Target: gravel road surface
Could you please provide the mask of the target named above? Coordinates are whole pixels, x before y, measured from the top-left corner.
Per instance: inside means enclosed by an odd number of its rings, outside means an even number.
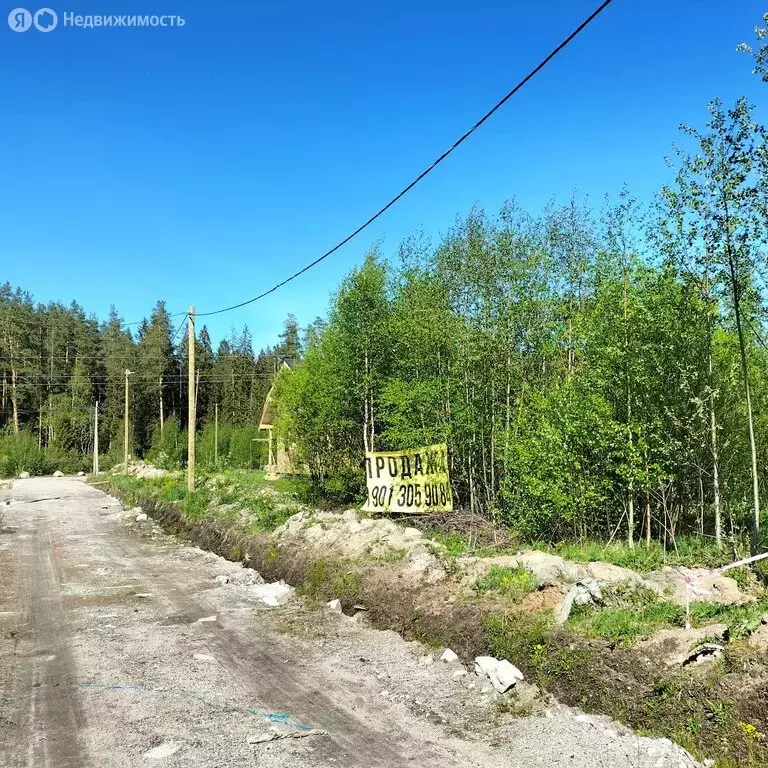
[[[460,665],[438,662],[424,648],[325,609],[312,609],[297,598],[278,608],[265,607],[253,594],[257,573],[166,537],[152,522],[134,523],[116,500],[74,478],[17,480],[0,496],[0,767],[101,768],[156,766],[313,766],[461,768],[473,767],[684,768],[695,765],[683,751],[666,741],[640,738],[611,723],[553,705],[544,716],[517,719],[501,715],[496,700],[471,673],[462,677]]]

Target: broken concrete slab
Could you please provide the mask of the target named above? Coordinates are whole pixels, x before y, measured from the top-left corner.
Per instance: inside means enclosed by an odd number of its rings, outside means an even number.
[[[500,660],[494,672],[489,678],[497,691],[502,694],[524,679],[522,672],[515,666],[508,661],[504,659]]]
[[[501,660],[488,656],[480,656],[475,659],[475,671],[476,675],[487,678],[490,682],[493,688],[499,693],[504,693],[524,679],[522,672],[515,666],[506,660]]]
[[[574,605],[585,605],[591,603],[598,603],[602,602],[602,594],[599,583],[594,579],[585,579],[576,583],[570,588],[557,613],[556,618],[557,623],[564,624],[569,617]]]
[[[475,658],[475,674],[479,676],[487,676],[496,669],[499,660],[494,657],[486,656],[480,656]]]
[[[340,599],[333,599],[326,604],[327,609],[328,608],[333,612],[338,613],[342,613],[342,607]]]
[[[440,657],[440,660],[444,662],[449,663],[458,662],[459,658],[457,654],[449,648],[446,648]]]
[[[748,644],[752,647],[762,651],[768,651],[768,623],[763,622],[747,639]]]
[[[282,580],[271,583],[254,585],[250,588],[251,592],[256,598],[269,607],[277,607],[290,600],[295,591],[294,588],[285,583],[285,581]]]

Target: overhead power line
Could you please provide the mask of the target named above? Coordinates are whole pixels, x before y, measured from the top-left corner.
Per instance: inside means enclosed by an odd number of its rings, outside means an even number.
[[[438,166],[488,120],[510,99],[532,79],[553,59],[564,49],[611,4],[614,0],[605,0],[558,45],[530,71],[469,129],[394,197],[356,229],[335,245],[317,258],[293,274],[258,295],[239,303],[209,312],[196,312],[197,317],[205,317],[223,313],[247,306],[273,293],[319,264],[353,239],[381,216]],[[180,316],[187,313],[179,312],[170,317]]]

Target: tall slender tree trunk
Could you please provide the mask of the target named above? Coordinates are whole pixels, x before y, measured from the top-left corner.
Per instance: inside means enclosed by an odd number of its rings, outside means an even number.
[[[730,276],[741,361],[745,399],[746,403],[751,461],[753,520],[751,542],[751,555],[757,554],[760,522],[760,507],[756,449],[747,358],[741,314],[741,309],[737,267],[729,234],[726,240]],[[726,217],[728,217],[728,210],[726,205]]]
[[[628,438],[628,442],[630,450],[630,462],[632,462],[633,439],[632,428],[631,385],[630,377],[629,348],[628,305],[628,265],[624,265],[624,304],[623,309],[625,342],[624,359],[626,382],[626,411]],[[634,548],[634,530],[635,526],[634,505],[634,483],[630,475],[627,501],[628,531],[628,544],[630,548]]]
[[[708,356],[708,364],[710,395],[710,438],[713,467],[712,481],[713,487],[714,522],[714,531],[715,543],[718,548],[722,548],[722,526],[719,475],[719,463],[717,433],[717,425],[715,405],[715,394],[713,384],[713,366],[711,346],[711,336],[710,339],[710,348]]]
[[[15,361],[13,343],[12,339],[9,339],[8,344],[10,357],[11,377],[11,390],[10,394],[12,407],[12,414],[14,429],[14,433],[18,435],[19,429],[18,394],[17,393],[17,366]]]

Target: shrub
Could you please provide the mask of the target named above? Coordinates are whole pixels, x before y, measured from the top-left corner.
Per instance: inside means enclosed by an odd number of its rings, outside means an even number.
[[[520,567],[511,568],[493,565],[489,571],[474,584],[474,589],[480,594],[489,591],[498,592],[516,601],[520,600],[528,594],[536,590],[538,585],[532,573],[524,568]]]

